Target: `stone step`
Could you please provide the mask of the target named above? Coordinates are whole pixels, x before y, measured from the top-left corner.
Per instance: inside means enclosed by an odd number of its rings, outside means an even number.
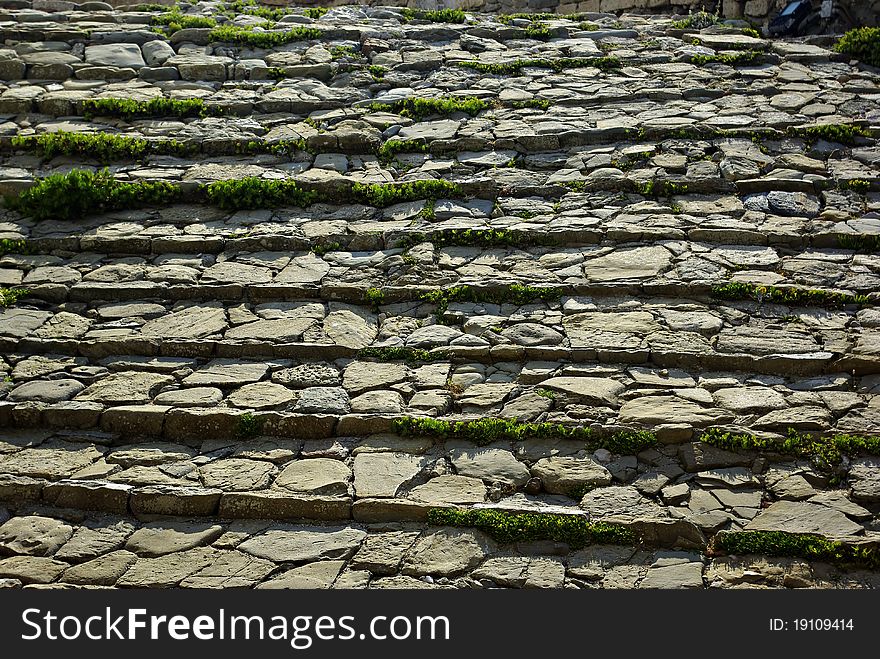
[[[657,588],[808,587],[877,588],[878,573],[848,570],[825,563],[751,555],[708,557],[697,552],[594,544],[578,550],[559,543],[499,544],[478,530],[409,523],[392,525],[334,524],[281,524],[270,521],[232,521],[214,518],[199,520],[175,518],[153,519],[111,514],[72,514],[63,509],[25,504],[3,513],[0,540],[6,558],[0,559],[0,582],[4,587],[47,588],[115,587],[136,588],[531,588]]]

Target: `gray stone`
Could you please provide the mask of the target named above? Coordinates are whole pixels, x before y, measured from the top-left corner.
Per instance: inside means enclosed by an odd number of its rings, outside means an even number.
[[[744,528],[748,530],[783,531],[791,533],[815,533],[830,537],[839,537],[857,534],[863,531],[862,526],[850,520],[842,513],[829,507],[801,501],[777,501],[763,511]]]
[[[148,524],[134,532],[129,538],[125,545],[125,549],[141,556],[148,557],[156,557],[171,553],[184,551],[209,544],[223,533],[222,526],[199,522],[170,521],[156,522]]]
[[[54,555],[63,544],[68,541],[73,533],[72,527],[56,519],[38,516],[14,517],[0,527],[0,552],[8,554],[19,554],[42,557]]]
[[[478,566],[492,549],[494,544],[480,532],[468,529],[441,528],[428,531],[418,538],[405,555],[402,566],[402,572],[406,575],[418,576],[436,574],[446,576],[454,576]]]
[[[240,550],[255,556],[277,562],[304,562],[320,560],[347,559],[355,553],[366,535],[364,531],[351,527],[314,527],[302,526],[294,527],[276,526],[247,540],[239,546]]]

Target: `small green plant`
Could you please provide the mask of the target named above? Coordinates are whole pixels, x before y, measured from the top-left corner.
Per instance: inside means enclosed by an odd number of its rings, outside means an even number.
[[[880,569],[880,549],[871,544],[851,544],[811,534],[795,534],[779,531],[737,531],[719,533],[714,540],[714,547],[730,554],[758,554],[768,556],[780,556],[800,558],[812,561],[823,561],[845,566],[849,565],[874,570]]]
[[[754,284],[742,282],[732,282],[724,285],[717,286],[712,289],[712,296],[719,299],[730,300],[752,299],[757,301],[778,304],[834,307],[851,304],[862,306],[871,303],[867,295],[853,295],[831,291],[796,288],[786,288]]]
[[[467,22],[467,16],[464,11],[457,9],[453,9],[431,10],[427,11],[421,10],[415,10],[406,8],[401,12],[405,21],[420,20],[438,23],[447,23],[460,24]]]
[[[867,194],[870,190],[872,184],[868,181],[860,179],[853,179],[849,180],[841,180],[838,184],[838,189],[843,190],[852,190],[860,194]]]
[[[380,146],[377,154],[379,158],[385,162],[390,162],[399,153],[423,153],[428,151],[428,145],[424,141],[418,140],[407,140],[389,139]]]
[[[462,193],[461,186],[444,180],[429,179],[404,183],[370,184],[355,183],[352,187],[352,193],[354,200],[378,207],[386,207],[397,203],[422,199],[434,199],[448,197],[460,197]]]
[[[436,317],[442,320],[451,302],[471,302],[501,304],[508,303],[523,305],[539,300],[546,301],[555,301],[559,299],[562,293],[562,288],[544,287],[535,287],[517,284],[513,284],[507,287],[486,289],[469,286],[461,286],[431,291],[422,295],[420,299],[437,305]]]
[[[871,252],[875,252],[880,251],[880,234],[842,234],[837,236],[837,243],[839,247],[856,251]]]
[[[761,34],[753,28],[749,27],[746,27],[741,29],[742,34],[748,36],[755,38],[761,38]]]
[[[578,25],[579,30],[590,31],[597,31],[601,29],[599,25],[595,23],[591,22],[583,22]]]
[[[185,15],[176,8],[171,11],[155,16],[151,20],[151,25],[164,27],[161,31],[168,35],[185,28],[211,28],[216,25],[216,21],[208,17]]]
[[[551,101],[543,99],[528,99],[530,100],[518,101],[514,101],[510,103],[510,107],[514,109],[534,109],[545,110],[549,109],[552,104]]]
[[[320,257],[321,257],[330,252],[342,251],[343,247],[339,242],[332,242],[330,243],[320,243],[315,245],[311,248],[311,252]]]
[[[671,181],[653,179],[637,185],[637,192],[643,196],[656,198],[687,194],[689,188],[686,183],[678,183]]]
[[[756,64],[761,62],[764,57],[763,53],[759,51],[743,51],[732,54],[712,55],[692,55],[691,62],[698,66],[714,63],[725,64],[731,66],[743,66]]]
[[[0,308],[11,306],[17,302],[20,299],[28,295],[28,290],[20,288],[15,288],[11,289],[7,288],[0,288]]]
[[[352,46],[333,46],[330,50],[332,60],[337,60],[345,58],[354,58],[358,59],[364,56]]]
[[[835,44],[834,51],[846,54],[865,63],[875,67],[880,67],[880,27],[861,27],[849,31]]]
[[[0,257],[1,257],[7,254],[28,254],[30,251],[27,241],[23,239],[0,239]]]
[[[800,137],[811,143],[815,143],[820,139],[847,145],[853,145],[857,143],[857,138],[862,137],[869,137],[870,133],[863,127],[850,124],[822,124],[813,126],[789,127],[787,130],[787,134],[794,137]]]
[[[187,146],[175,140],[149,140],[108,133],[75,133],[59,131],[37,135],[13,137],[11,143],[14,148],[33,151],[45,158],[52,158],[58,156],[76,156],[105,162],[122,159],[140,159],[147,153],[163,155],[185,155],[190,151]]]
[[[237,210],[261,208],[274,208],[282,206],[290,206],[307,207],[317,199],[317,192],[302,189],[297,183],[291,180],[269,180],[256,177],[244,177],[246,178],[218,181],[210,184],[205,188],[209,202],[225,210]]]
[[[380,83],[384,81],[384,77],[387,72],[387,68],[383,66],[377,65],[371,65],[366,68],[370,74],[375,82]]]
[[[17,197],[7,197],[7,207],[39,220],[49,219],[70,220],[105,211],[170,203],[179,197],[181,189],[167,182],[123,182],[116,180],[107,169],[96,172],[85,170],[73,170],[65,174],[54,174],[39,180],[30,188],[24,191]]]
[[[261,434],[263,424],[262,420],[249,413],[243,413],[238,417],[236,429],[236,436],[242,439],[246,439],[256,437]]]
[[[437,249],[449,246],[508,247],[526,247],[536,245],[551,245],[556,243],[551,237],[541,234],[503,229],[448,229],[434,231],[427,234],[421,233],[411,233],[397,241],[395,246],[405,249],[424,242],[431,242]]]
[[[463,112],[475,116],[481,111],[488,107],[488,103],[478,98],[472,97],[411,98],[396,100],[392,103],[373,103],[368,107],[374,111],[383,111],[395,113],[419,121],[430,115],[447,115],[459,112]]]
[[[526,37],[538,40],[549,40],[552,36],[552,31],[544,24],[538,21],[534,21],[524,28],[524,33]]]
[[[81,104],[82,111],[84,118],[91,119],[97,116],[118,117],[128,120],[138,118],[149,118],[172,117],[182,118],[193,117],[204,117],[209,114],[208,109],[202,99],[174,99],[161,97],[145,101],[138,101],[133,99],[113,98],[85,99]]]
[[[437,526],[472,527],[483,531],[502,544],[547,540],[569,544],[570,549],[578,549],[591,544],[634,545],[640,540],[632,529],[619,524],[589,521],[585,515],[569,515],[545,513],[512,513],[499,510],[483,509],[468,509],[436,508],[428,511],[428,523]]]
[[[789,455],[811,459],[818,466],[826,470],[833,469],[842,462],[844,455],[857,456],[862,454],[875,455],[880,454],[880,436],[862,436],[842,434],[824,435],[800,433],[790,428],[785,437],[760,437],[752,435],[726,432],[716,428],[710,428],[702,434],[701,441],[726,450],[737,451],[748,450]]]
[[[450,358],[448,351],[442,350],[430,351],[399,346],[393,346],[391,347],[370,347],[359,350],[357,354],[357,359],[383,362],[404,361],[408,363],[428,363],[445,361]]]
[[[323,33],[320,29],[305,27],[297,27],[285,30],[269,30],[257,31],[250,27],[242,27],[230,25],[224,25],[213,28],[209,35],[210,41],[228,43],[252,47],[269,48],[294,42],[307,40],[320,39]],[[263,27],[271,27],[270,23]]]
[[[385,296],[383,291],[378,288],[370,288],[366,290],[364,297],[366,303],[376,308],[380,307],[384,302]]]
[[[693,29],[700,30],[718,24],[722,20],[718,14],[713,14],[706,11],[699,11],[690,14],[684,19],[672,23],[672,28],[681,30],[688,29]]]
[[[556,392],[555,391],[539,388],[534,391],[539,396],[546,398],[550,400],[555,400],[556,396]]]
[[[466,421],[453,421],[423,417],[403,417],[392,422],[392,430],[402,436],[427,436],[468,440],[482,447],[497,441],[519,441],[527,439],[568,439],[584,441],[586,446],[593,449],[604,448],[614,453],[634,455],[657,444],[656,436],[648,431],[625,430],[612,433],[594,433],[589,427],[547,423],[526,423],[511,419],[484,418]]]
[[[314,20],[318,20],[328,12],[330,8],[324,7],[314,7],[312,8],[305,8],[303,11],[304,15]]]

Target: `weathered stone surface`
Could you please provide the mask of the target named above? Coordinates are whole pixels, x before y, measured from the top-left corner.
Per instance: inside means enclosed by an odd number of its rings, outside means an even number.
[[[532,466],[531,473],[542,480],[544,489],[549,493],[569,495],[580,493],[589,488],[610,484],[612,479],[611,473],[603,466],[589,458],[557,457],[541,459]]]
[[[806,502],[786,501],[777,501],[763,511],[745,527],[749,530],[785,531],[792,533],[816,533],[831,537],[840,537],[859,533],[863,530],[862,526],[850,520],[842,513],[831,508]]]
[[[492,542],[478,531],[449,528],[442,528],[426,532],[417,539],[404,556],[402,570],[404,574],[417,576],[432,574],[455,575],[479,565],[492,548]]]
[[[352,473],[348,466],[342,461],[325,458],[314,458],[294,461],[284,468],[275,480],[275,485],[294,491],[315,494],[334,495],[347,494]]]
[[[346,561],[330,560],[312,563],[289,570],[257,586],[258,589],[329,589],[337,578],[345,564]]]
[[[425,468],[429,462],[428,458],[404,453],[362,453],[355,457],[353,470],[354,474],[354,487],[357,497],[394,497],[401,485],[411,480]]]
[[[156,557],[209,544],[222,533],[222,527],[204,523],[167,521],[151,523],[135,531],[128,539],[125,545],[127,550],[144,557]]]
[[[517,487],[524,485],[530,478],[529,470],[508,451],[494,448],[460,447],[450,449],[450,458],[458,474],[479,479],[489,483],[496,482],[504,483]]]
[[[358,548],[366,535],[364,531],[351,527],[288,527],[278,526],[270,529],[245,541],[239,546],[240,550],[255,556],[277,562],[301,562],[321,560],[344,559],[351,557]]]
[[[72,526],[51,518],[36,516],[16,517],[0,526],[0,552],[7,554],[17,554],[42,557],[54,555],[63,544],[69,540],[73,532]]]

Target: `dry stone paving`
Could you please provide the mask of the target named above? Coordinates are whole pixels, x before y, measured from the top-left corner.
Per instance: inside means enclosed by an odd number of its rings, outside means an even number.
[[[106,167],[118,183],[166,183],[176,198],[120,208],[93,207],[66,220],[61,206],[44,218],[8,203],[0,211],[0,287],[27,291],[0,313],[0,585],[8,587],[361,588],[634,588],[877,587],[880,561],[850,562],[757,544],[736,552],[735,538],[806,538],[874,556],[880,539],[880,314],[878,310],[880,77],[824,44],[776,42],[745,35],[737,24],[681,29],[671,17],[603,14],[535,20],[475,12],[452,24],[392,7],[335,7],[324,13],[286,7],[263,26],[254,6],[204,2],[177,10],[255,35],[306,28],[289,44],[248,45],[205,27],[164,27],[160,11],[7,0],[0,7],[0,192],[16,197],[53,175]],[[564,533],[510,537],[485,519],[543,520],[551,526],[589,525],[598,542]],[[272,201],[242,189],[227,199],[210,186],[294,181],[300,197]],[[87,140],[107,134],[130,139],[120,151]],[[115,113],[99,99],[130,99],[142,105]],[[198,99],[189,110],[169,102]]]

